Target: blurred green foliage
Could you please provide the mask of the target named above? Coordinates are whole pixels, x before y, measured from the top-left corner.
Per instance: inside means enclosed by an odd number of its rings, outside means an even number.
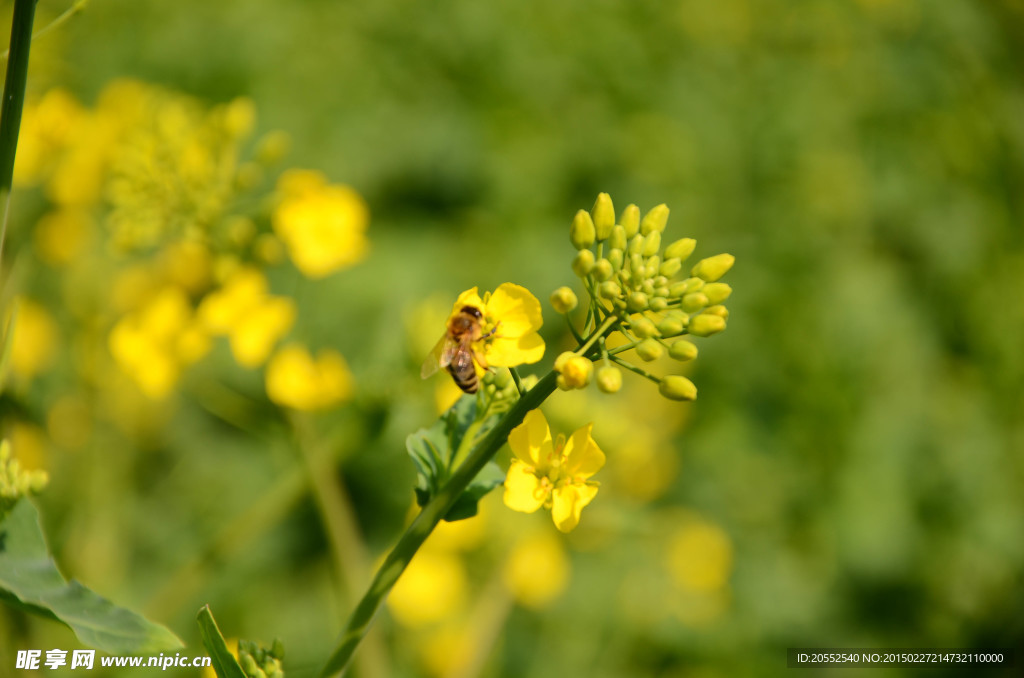
[[[313,675],[367,577],[365,567],[394,541],[411,502],[414,471],[402,444],[406,435],[434,420],[434,382],[419,382],[417,365],[441,332],[447,304],[464,288],[516,281],[540,296],[571,281],[570,217],[602,191],[643,208],[668,203],[672,235],[697,237],[699,257],[727,250],[736,256],[729,332],[701,347],[695,405],[659,403],[647,385],[628,378],[620,396],[555,394],[551,415],[566,431],[595,419],[594,435],[608,455],[601,494],[567,544],[571,555],[568,589],[538,611],[524,605],[473,612],[501,623],[462,644],[483,649],[482,676],[773,676],[782,672],[786,647],[1019,647],[1024,639],[1024,303],[1024,5],[1017,0],[851,0],[676,2],[329,2],[92,0],[82,15],[34,44],[29,88],[36,96],[59,84],[89,104],[113,78],[130,76],[217,103],[247,95],[259,111],[258,132],[286,129],[294,141],[288,164],[316,168],[358,190],[371,207],[370,256],[314,287],[281,275],[271,283],[302,300],[297,333],[345,354],[357,383],[354,403],[303,423],[316,448],[330,451],[354,518],[350,533],[367,551],[346,577],[336,577],[328,537],[296,449],[295,424],[266,402],[256,376],[231,364],[223,345],[190,372],[174,405],[157,407],[141,432],[98,421],[81,450],[54,443],[46,419],[75,376],[66,368],[73,338],[62,334],[56,364],[28,387],[3,394],[3,422],[33,424],[53,484],[40,506],[63,573],[169,626],[200,653],[194,619],[201,604],[212,604],[225,635],[285,642],[287,676]],[[433,676],[429,656],[442,640],[383,617],[356,675]],[[30,191],[16,195],[7,252],[18,258],[26,292],[65,322],[57,275],[30,253],[40,199]],[[0,666],[11,667],[16,648],[76,647],[70,632],[6,609],[0,615]],[[469,598],[483,600],[516,530],[490,516],[482,553],[457,551],[473,584]],[[555,314],[546,308],[547,365],[569,343]],[[64,10],[63,3],[41,0],[37,26]],[[440,306],[441,322],[421,323],[424,302]],[[962,675],[944,667],[928,675]]]

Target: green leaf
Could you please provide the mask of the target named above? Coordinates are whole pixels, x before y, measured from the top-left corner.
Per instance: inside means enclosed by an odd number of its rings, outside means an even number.
[[[489,462],[463,492],[442,519],[448,522],[452,522],[472,517],[478,513],[478,502],[492,490],[504,482],[505,475],[499,466],[493,462]]]
[[[229,650],[212,614],[208,605],[204,605],[199,611],[197,617],[203,644],[210,653],[211,663],[218,678],[246,678],[235,657]]]
[[[166,627],[149,621],[133,612],[115,605],[75,581],[67,582],[60,573],[48,552],[36,509],[27,499],[21,499],[0,523],[0,598],[18,608],[57,620],[69,626],[84,645],[114,654],[125,654],[173,650],[183,647],[181,641]]]

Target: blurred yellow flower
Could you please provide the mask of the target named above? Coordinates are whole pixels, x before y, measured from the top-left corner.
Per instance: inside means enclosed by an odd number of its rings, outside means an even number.
[[[305,170],[290,170],[282,175],[277,186],[282,198],[272,216],[273,229],[284,243],[293,262],[304,275],[311,278],[321,278],[341,269],[354,265],[366,256],[368,244],[365,234],[369,217],[367,206],[359,194],[347,186],[328,184],[322,174]]]
[[[522,286],[511,283],[503,283],[492,294],[488,291],[481,299],[476,286],[460,294],[452,309],[451,316],[459,314],[464,306],[471,306],[481,311],[482,317],[482,329],[485,336],[478,343],[482,344],[482,352],[489,366],[510,367],[518,365],[536,363],[544,356],[545,344],[538,332],[543,322],[540,303],[535,296]]]
[[[267,279],[262,272],[252,267],[239,267],[228,278],[222,288],[207,295],[199,305],[198,314],[205,327],[214,335],[227,335],[233,355],[240,365],[251,368],[258,367],[266,360],[277,341],[291,329],[296,313],[294,302],[290,298],[269,295]]]
[[[41,305],[29,299],[21,297],[15,303],[14,328],[10,357],[10,369],[15,376],[24,380],[30,379],[45,369],[51,364],[57,345],[57,326],[48,311]]]
[[[213,264],[212,255],[208,247],[200,242],[193,240],[185,239],[168,245],[160,254],[160,265],[165,279],[179,286],[190,293],[197,294],[205,290],[211,282]]]
[[[434,549],[426,548],[418,552],[387,598],[387,605],[398,622],[408,627],[420,628],[447,618],[461,608],[464,602],[468,585],[465,569],[458,556]]]
[[[54,159],[70,141],[73,133],[82,119],[85,111],[73,96],[65,90],[58,88],[49,91],[37,102],[28,102],[24,109],[13,176],[15,185],[35,185],[42,181],[46,173],[51,170]]]
[[[196,320],[187,297],[180,288],[169,286],[159,292],[137,312],[124,316],[111,331],[109,342],[111,353],[122,371],[132,378],[142,391],[151,398],[160,399],[167,396],[178,380],[183,367],[199,359],[209,350],[209,339],[205,330]]]
[[[707,593],[721,590],[726,586],[732,570],[733,556],[732,544],[727,534],[717,525],[699,518],[688,518],[669,538],[667,561],[669,571],[676,585],[683,590],[691,592]]]
[[[266,388],[269,398],[279,405],[299,410],[317,410],[329,408],[351,397],[353,389],[353,380],[347,364],[341,354],[329,349],[321,350],[315,361],[306,348],[297,344],[290,344],[279,350],[270,360],[266,369]]]
[[[544,606],[560,595],[565,589],[569,580],[570,567],[563,543],[550,532],[532,534],[518,541],[511,552],[503,570],[503,581],[516,600],[525,606],[536,609]]]
[[[78,257],[86,245],[94,227],[93,219],[87,210],[79,207],[64,207],[45,214],[38,220],[33,236],[36,249],[43,261],[54,266],[63,266],[69,264]]]
[[[592,424],[575,431],[568,440],[561,434],[553,441],[546,419],[539,410],[532,410],[526,416],[523,423],[512,430],[508,438],[508,443],[516,458],[512,460],[505,482],[504,502],[510,509],[531,513],[542,507],[550,508],[555,525],[561,532],[569,532],[578,524],[582,509],[592,501],[598,490],[598,483],[587,480],[605,464],[605,456],[591,437]]]

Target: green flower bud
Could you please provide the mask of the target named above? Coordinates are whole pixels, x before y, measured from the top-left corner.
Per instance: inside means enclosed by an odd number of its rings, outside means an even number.
[[[594,267],[595,263],[594,253],[590,249],[585,249],[579,251],[572,263],[572,267],[575,273],[580,277],[584,277],[590,273]]]
[[[622,375],[621,370],[611,365],[602,366],[597,372],[596,377],[596,382],[598,387],[602,392],[610,394],[618,392],[621,388],[622,384]]]
[[[677,258],[682,261],[689,257],[695,248],[696,244],[696,240],[689,238],[683,238],[672,243],[665,248],[665,254],[666,259]]]
[[[640,226],[641,234],[646,235],[662,232],[665,228],[669,214],[669,209],[665,204],[661,204],[651,209],[644,217]]]
[[[275,658],[279,660],[283,660],[285,656],[285,651],[283,643],[279,639],[275,639],[272,645],[271,649],[271,653]]]
[[[667,316],[658,323],[657,328],[663,337],[667,337],[676,336],[682,333],[685,327],[685,323],[677,316]]]
[[[690,380],[685,377],[675,375],[671,375],[663,378],[659,386],[659,392],[667,398],[679,401],[691,401],[696,399],[697,395],[697,390],[695,385]]]
[[[644,272],[644,266],[643,257],[638,252],[630,253],[629,259],[630,265],[630,269],[637,277],[645,277]]]
[[[624,227],[620,225],[613,226],[613,229],[609,241],[610,248],[625,249],[627,242],[627,240]]]
[[[665,286],[667,290],[668,280],[664,275],[657,275],[651,280],[655,286]]]
[[[582,250],[588,248],[595,243],[596,232],[594,224],[590,214],[584,210],[579,210],[574,217],[570,230],[570,241],[577,250]]]
[[[623,269],[618,272],[618,276],[622,282],[624,286],[629,286],[632,280],[632,275],[630,271],[626,269]]]
[[[654,292],[654,287],[652,283],[648,280],[644,280],[640,286],[641,291],[648,296],[652,296]]]
[[[736,258],[730,254],[724,253],[700,260],[691,271],[691,275],[698,277],[708,282],[715,282],[725,274],[732,266]]]
[[[549,300],[552,307],[559,313],[568,313],[575,309],[578,303],[578,299],[573,290],[566,285],[555,290],[551,295]]]
[[[719,305],[708,306],[704,311],[705,315],[706,314],[716,315],[723,318],[723,319],[728,320],[729,315],[729,311],[724,305],[718,304]]]
[[[629,204],[623,211],[620,217],[620,223],[623,227],[626,238],[632,238],[639,232],[640,216],[640,212],[638,207],[633,204]]]
[[[622,293],[619,285],[612,281],[604,281],[599,287],[599,294],[602,298],[611,299],[618,298]]]
[[[49,476],[47,471],[40,469],[35,469],[27,472],[27,489],[30,494],[39,494],[45,489],[49,482]]]
[[[249,654],[242,654],[239,656],[241,667],[248,677],[250,677],[256,674],[257,671],[261,673],[263,672],[258,666],[254,658]]]
[[[656,286],[654,289],[654,294],[659,297],[669,297],[669,288],[664,286]]]
[[[685,362],[696,358],[698,354],[698,347],[690,341],[684,340],[680,340],[673,343],[669,349],[669,356],[675,360]]]
[[[680,259],[676,258],[672,258],[667,260],[660,265],[659,270],[660,275],[669,278],[673,277],[681,268],[682,263]]]
[[[609,251],[607,259],[611,263],[613,271],[618,271],[621,269],[624,259],[624,254],[622,249],[616,248]]]
[[[692,292],[701,291],[706,283],[700,278],[696,277],[686,278],[685,282],[687,287],[687,292]]]
[[[554,363],[554,370],[557,372],[562,373],[567,362],[572,358],[576,356],[575,352],[567,351],[560,354],[557,357]]]
[[[671,285],[669,288],[669,296],[675,298],[680,298],[689,292],[686,281],[681,281]]]
[[[565,361],[562,367],[559,371],[565,382],[570,388],[583,388],[589,383],[593,370],[593,365],[591,361],[585,357],[574,354],[572,357]]]
[[[627,306],[631,311],[640,312],[646,309],[648,305],[648,296],[642,292],[637,291],[630,294],[627,301]]]
[[[730,296],[732,290],[731,286],[726,283],[714,282],[704,286],[702,290],[709,300],[710,304],[719,304]]]
[[[720,316],[703,313],[692,318],[689,323],[688,330],[691,335],[705,337],[720,332],[726,328],[726,319]]]
[[[660,312],[666,310],[668,307],[668,301],[663,297],[656,296],[651,298],[649,302],[649,309],[655,312]]]
[[[615,222],[614,210],[612,201],[610,197],[607,193],[600,193],[591,211],[591,214],[596,231],[596,236],[598,241],[603,241],[609,237]]]
[[[556,377],[556,384],[557,388],[563,391],[570,391],[575,389],[566,381],[563,375],[559,374]]]
[[[602,258],[597,261],[592,272],[598,281],[606,281],[612,276],[614,272],[612,264],[606,258]]]
[[[644,256],[650,257],[658,253],[661,248],[661,231],[655,231],[645,236],[643,252]]]
[[[664,347],[655,339],[652,338],[643,340],[635,349],[640,358],[645,361],[651,361],[656,360],[664,354]]]
[[[683,296],[681,300],[681,306],[682,310],[691,313],[699,311],[708,305],[708,298],[701,292],[693,292]]]
[[[643,339],[655,337],[659,336],[658,330],[652,321],[645,317],[641,317],[630,319],[630,326],[634,334]]]

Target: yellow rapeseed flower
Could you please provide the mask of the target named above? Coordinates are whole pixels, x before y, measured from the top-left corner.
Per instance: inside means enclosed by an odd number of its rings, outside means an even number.
[[[559,596],[565,589],[569,581],[570,565],[563,544],[548,531],[528,536],[519,541],[513,548],[503,570],[503,581],[516,600],[525,606],[536,609],[544,606]]]
[[[235,359],[242,366],[251,368],[257,367],[266,361],[277,341],[289,331],[294,322],[296,312],[294,303],[290,298],[270,295],[267,280],[262,272],[252,267],[238,267],[228,278],[221,289],[207,295],[199,305],[198,314],[205,326],[214,335],[227,335]]]
[[[560,531],[569,532],[578,524],[582,509],[592,501],[598,490],[598,483],[588,480],[605,464],[605,456],[591,437],[592,424],[577,430],[566,440],[563,434],[553,441],[545,416],[538,410],[532,410],[526,415],[524,422],[511,431],[507,441],[516,458],[512,460],[505,482],[504,502],[510,509],[531,513],[542,507],[551,509],[553,522]]]
[[[209,347],[209,338],[204,328],[197,322],[186,294],[179,287],[169,286],[159,292],[137,312],[125,316],[112,329],[109,339],[109,346],[116,363],[139,387],[149,398],[160,399],[167,396],[177,382],[184,367],[204,356]]]
[[[20,298],[16,305],[17,309],[15,318],[10,357],[10,367],[13,374],[20,379],[28,380],[45,369],[51,364],[57,344],[57,326],[48,311],[41,305],[26,298]]]
[[[86,245],[94,229],[93,219],[87,210],[76,207],[59,208],[40,217],[33,233],[34,244],[42,260],[53,266],[65,266],[75,260]]]
[[[277,187],[283,197],[272,215],[273,229],[284,243],[295,266],[309,278],[321,278],[359,262],[367,255],[368,243],[365,234],[369,218],[368,208],[359,194],[347,186],[328,184],[322,174],[305,170],[292,170],[283,174]]]
[[[464,291],[453,305],[452,316],[456,315],[466,306],[474,307],[481,312],[482,329],[485,336],[479,341],[477,348],[481,350],[488,365],[499,367],[511,367],[522,364],[536,363],[544,356],[545,344],[538,332],[543,322],[540,303],[525,287],[511,283],[503,283],[492,293],[488,292],[481,298],[476,287]]]
[[[417,553],[387,598],[387,605],[397,621],[407,627],[420,628],[448,618],[463,606],[468,588],[468,580],[465,568],[459,556],[442,550],[426,548]]]
[[[341,354],[328,348],[321,351],[315,360],[304,346],[297,344],[290,344],[279,350],[270,360],[266,369],[266,387],[269,398],[279,405],[299,410],[314,410],[327,409],[352,396],[353,380],[347,364]]]
[[[24,109],[13,176],[15,185],[34,185],[39,183],[51,169],[55,157],[66,147],[82,120],[84,112],[76,99],[65,90],[58,88],[49,91],[37,102],[28,102]]]

